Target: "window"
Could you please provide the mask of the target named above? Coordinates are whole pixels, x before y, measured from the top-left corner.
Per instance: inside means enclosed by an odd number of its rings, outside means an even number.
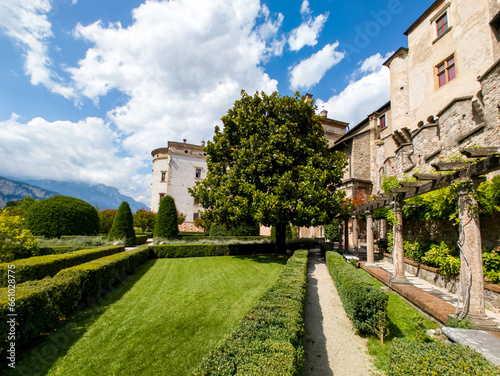
[[[379,123],[380,129],[384,129],[386,126],[386,116],[385,114],[379,117]]]
[[[194,221],[199,218],[199,213],[193,213],[193,221]]]
[[[443,86],[447,83],[452,80],[456,77],[455,56],[453,55],[447,59],[436,66],[437,84],[439,88]]]
[[[166,172],[161,172],[161,182],[165,182],[166,180]]]
[[[448,28],[448,15],[446,11],[441,17],[436,20],[437,35],[438,37],[442,35]]]
[[[165,196],[165,194],[164,193],[160,193],[159,196],[159,201],[161,201]]]
[[[201,178],[202,176],[202,169],[198,168],[196,168],[195,177],[196,178]]]
[[[194,205],[199,205],[199,200],[195,197],[193,201]]]

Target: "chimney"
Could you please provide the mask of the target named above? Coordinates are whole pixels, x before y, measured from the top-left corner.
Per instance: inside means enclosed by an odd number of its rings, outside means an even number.
[[[323,118],[327,118],[327,115],[328,113],[324,108],[320,113]]]
[[[186,144],[187,143],[187,139],[183,139],[183,143]]]
[[[305,102],[312,102],[313,100],[313,95],[308,93],[305,96]]]
[[[202,147],[205,147],[205,142],[203,139],[200,144]]]

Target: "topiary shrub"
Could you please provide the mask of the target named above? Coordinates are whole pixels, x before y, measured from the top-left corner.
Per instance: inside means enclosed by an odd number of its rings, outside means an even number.
[[[130,247],[136,245],[136,237],[134,229],[133,218],[129,204],[123,200],[114,218],[112,227],[110,231],[107,239],[111,241],[116,240],[120,240],[125,238],[125,245]]]
[[[176,239],[179,237],[178,224],[178,216],[174,200],[171,196],[167,195],[161,200],[157,216],[156,217],[156,222],[155,226],[154,237],[166,239]]]
[[[100,234],[108,234],[110,231],[112,227],[115,215],[116,215],[117,209],[106,209],[101,211],[97,214],[99,215]]]
[[[38,252],[37,244],[38,240],[33,236],[29,230],[23,228],[23,222],[21,217],[16,215],[8,215],[11,211],[10,208],[6,208],[3,213],[0,213],[0,262],[9,262],[21,258],[30,257]]]
[[[63,235],[96,235],[99,231],[99,220],[98,213],[94,207],[85,201],[71,197],[58,195],[50,198],[33,203],[26,212],[25,225],[35,236],[41,236],[49,238],[59,238]]]

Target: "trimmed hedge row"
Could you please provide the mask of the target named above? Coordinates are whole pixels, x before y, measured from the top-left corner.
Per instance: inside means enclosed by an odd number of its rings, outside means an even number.
[[[181,245],[164,245],[150,246],[152,253],[158,258],[171,258],[194,257],[222,256],[235,255],[264,254],[276,253],[276,248],[275,244],[203,244],[183,244]]]
[[[61,254],[50,255],[33,257],[24,259],[20,259],[7,263],[0,264],[0,286],[7,286],[7,275],[8,265],[15,265],[15,276],[16,284],[31,280],[36,280],[56,275],[60,270],[84,263],[103,257],[125,251],[124,246],[109,246],[99,248],[82,250]]]
[[[500,367],[495,366],[480,354],[468,347],[458,344],[452,344],[448,345],[439,342],[423,343],[403,339],[395,338],[392,343],[392,345],[389,355],[389,362],[390,366],[388,376],[440,375],[441,376],[454,376],[456,375],[467,376],[477,375],[486,376],[500,375]]]
[[[149,237],[147,234],[139,234],[141,235],[136,234],[136,245],[141,245],[147,242],[147,241]]]
[[[194,376],[215,375],[223,376],[236,375],[255,376],[266,375],[270,376],[277,375],[300,375],[302,370],[304,350],[303,346],[305,301],[307,280],[307,261],[308,251],[302,250],[294,253],[278,277],[276,282],[244,317],[231,334],[221,341],[215,350],[210,353],[200,364],[194,372]]]
[[[352,266],[344,260],[343,256],[335,252],[328,251],[326,254],[326,263],[330,274],[334,281],[347,316],[351,319],[355,329],[361,333],[365,333],[376,334],[381,324],[385,324],[387,320],[387,305],[389,296],[388,293],[375,286],[374,282],[367,276],[365,272]]]
[[[60,319],[68,316],[74,312],[78,307],[93,304],[97,298],[126,275],[132,272],[149,258],[149,250],[146,246],[135,250],[119,253],[70,268],[61,271],[53,277],[48,277],[42,280],[30,281],[16,285],[15,293],[16,297],[14,310],[16,314],[16,348],[21,348],[38,337],[42,333],[46,333],[52,329]],[[0,288],[0,316],[6,318],[9,311],[8,288]],[[0,321],[0,351],[2,354],[7,344],[7,337],[10,328],[7,319]]]

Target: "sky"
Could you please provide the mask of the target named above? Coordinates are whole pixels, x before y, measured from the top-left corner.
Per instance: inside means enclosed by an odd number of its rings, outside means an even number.
[[[408,46],[405,31],[435,0],[169,0],[2,0],[0,4],[0,176],[18,179],[44,179],[104,184],[118,188],[121,192],[149,206],[152,162],[151,151],[172,141],[196,144],[212,139],[215,125],[222,126],[221,119],[241,96],[241,89],[252,95],[259,90],[268,93],[278,91],[281,95],[312,94],[319,111],[326,109],[330,118],[350,123],[351,128],[389,100],[389,70],[381,64],[399,48]]]

